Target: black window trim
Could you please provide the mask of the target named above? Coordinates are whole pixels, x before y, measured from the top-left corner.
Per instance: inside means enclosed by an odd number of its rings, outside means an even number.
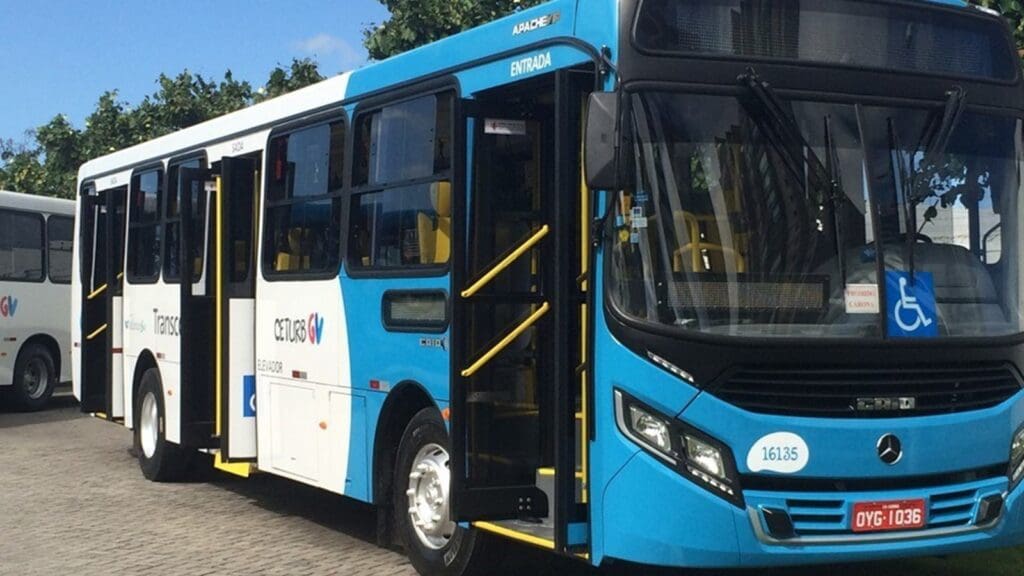
[[[77,258],[73,257],[77,261],[79,268],[79,283],[84,286],[91,284],[91,275],[87,280],[86,273],[86,268],[82,259],[85,253],[85,244],[83,236],[86,231],[84,225],[85,223],[84,214],[81,209],[84,207],[84,198],[97,193],[97,186],[95,180],[84,180],[80,184],[74,217],[76,221],[76,229],[78,233],[74,241],[77,248]],[[127,232],[127,217],[126,219],[126,234]]]
[[[445,334],[451,325],[451,304],[448,290],[438,289],[424,288],[426,289],[400,289],[386,290],[381,297],[381,323],[385,331],[395,333]],[[439,295],[444,302],[445,316],[443,322],[432,323],[425,321],[421,323],[411,322],[394,323],[390,317],[388,303],[392,298],[401,297],[414,297],[417,296],[427,297]]]
[[[2,207],[0,210],[0,214],[4,213],[31,216],[36,217],[41,223],[41,239],[42,243],[41,248],[41,276],[37,279],[25,279],[7,278],[0,276],[0,282],[5,282],[24,284],[43,284],[48,282],[48,253],[46,241],[46,219],[43,212],[23,209]]]
[[[380,184],[376,183],[357,186],[353,184],[357,129],[351,130],[349,154],[351,158],[348,169],[349,176],[345,204],[344,245],[345,249],[344,266],[346,275],[353,279],[427,278],[448,276],[451,269],[451,256],[445,264],[414,265],[397,267],[363,266],[353,266],[347,250],[351,223],[351,209],[353,200],[359,196],[399,188],[448,181],[452,188],[452,202],[457,201],[457,155],[466,153],[457,146],[464,143],[458,137],[459,122],[462,117],[460,102],[463,87],[456,76],[449,76],[418,86],[413,86],[358,103],[354,111],[352,125],[356,127],[363,117],[377,113],[385,108],[426,97],[450,92],[452,96],[451,123],[452,159],[449,169],[424,177]]]
[[[351,168],[351,124],[347,109],[342,106],[335,106],[327,110],[296,120],[283,123],[271,130],[265,144],[259,210],[261,221],[259,227],[257,264],[260,270],[260,277],[267,282],[323,281],[335,279],[339,277],[346,250],[346,215],[345,202]],[[274,202],[269,202],[270,165],[270,156],[273,141],[278,138],[321,126],[328,126],[342,122],[345,130],[344,139],[342,185],[336,192]],[[265,239],[269,220],[268,216],[271,209],[289,205],[333,199],[341,201],[339,229],[339,247],[336,261],[323,270],[303,272],[277,272],[267,265]]]
[[[1021,80],[1020,66],[1015,66],[1012,78],[999,78],[987,76],[955,74],[915,70],[907,70],[859,65],[851,65],[834,62],[821,62],[808,60],[747,56],[651,49],[643,47],[637,40],[639,25],[639,16],[647,0],[639,0],[632,16],[632,22],[628,23],[628,41],[633,50],[642,56],[679,59],[704,60],[726,62],[747,62],[777,65],[787,65],[828,70],[852,70],[926,78],[940,78],[983,83],[992,85],[1009,86],[1016,86]],[[911,0],[862,0],[869,3],[948,12],[961,17],[994,22],[1001,31],[1004,41],[1009,48],[1014,62],[1019,62],[1019,56],[1015,55],[1013,48],[1016,44],[1008,26],[1001,17],[988,14],[972,6],[960,7],[936,3]]]
[[[71,227],[71,262],[73,268],[74,257],[75,235],[75,217],[70,215],[48,213],[46,218],[45,229],[46,276],[50,283],[56,285],[70,285],[74,277],[73,271],[68,271],[67,281],[59,281],[54,279],[51,265],[52,261],[50,257],[50,223],[54,220],[63,220],[70,221]]]
[[[125,285],[151,285],[159,283],[162,277],[162,272],[164,256],[163,227],[163,199],[158,199],[156,222],[138,224],[132,222],[133,208],[132,204],[133,194],[135,190],[135,179],[143,174],[155,171],[161,171],[159,180],[165,196],[167,192],[167,169],[164,161],[160,160],[142,165],[132,169],[129,181],[126,200],[125,231],[126,235],[124,248],[125,256]],[[129,265],[131,260],[128,256],[134,249],[134,245],[130,244],[133,229],[149,228],[150,227],[157,228],[156,239],[160,246],[159,255],[159,260],[156,267],[156,275],[144,276],[135,274]]]
[[[159,266],[161,279],[165,285],[181,285],[180,274],[175,277],[169,276],[167,272],[167,243],[164,234],[167,225],[172,220],[167,217],[167,207],[171,194],[169,189],[171,168],[181,168],[184,164],[198,159],[200,170],[208,169],[209,163],[205,149],[169,158],[165,165],[162,181],[164,192],[164,198],[159,208],[159,216],[161,243],[160,253],[161,261]],[[179,214],[175,219],[180,227],[181,217],[179,206]],[[204,260],[203,265],[205,270],[207,256],[204,245]]]

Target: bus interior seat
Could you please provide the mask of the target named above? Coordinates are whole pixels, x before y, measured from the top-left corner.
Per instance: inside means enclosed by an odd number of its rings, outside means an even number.
[[[276,267],[276,271],[296,271],[302,269],[308,269],[310,264],[310,258],[308,254],[304,255],[303,246],[304,242],[309,238],[308,230],[301,228],[294,228],[288,231],[287,242],[287,251],[282,251],[277,254]]]
[[[450,255],[451,231],[451,182],[442,181],[431,184],[430,198],[434,213],[421,212],[417,213],[417,230],[420,246],[419,255],[421,264],[442,264],[448,262]]]
[[[686,229],[688,241],[673,253],[673,271],[678,272],[709,272],[724,273],[728,271],[726,267],[726,257],[731,256],[734,262],[736,271],[740,273],[746,272],[746,260],[742,252],[746,242],[745,234],[733,234],[731,248],[722,242],[718,228],[714,224],[717,218],[713,215],[704,216],[685,211],[673,211],[674,223],[677,229]],[[700,230],[702,222],[708,224],[705,231]]]

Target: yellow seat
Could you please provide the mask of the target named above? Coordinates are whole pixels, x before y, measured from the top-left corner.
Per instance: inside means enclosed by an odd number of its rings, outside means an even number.
[[[431,184],[430,199],[434,210],[433,214],[423,212],[417,213],[417,228],[419,244],[419,256],[421,264],[443,264],[449,262],[451,246],[451,182],[443,181]]]
[[[288,231],[288,252],[278,252],[276,260],[275,271],[295,271],[308,269],[310,266],[310,257],[307,255],[303,255],[303,242],[308,236],[308,231],[301,228],[295,228]]]

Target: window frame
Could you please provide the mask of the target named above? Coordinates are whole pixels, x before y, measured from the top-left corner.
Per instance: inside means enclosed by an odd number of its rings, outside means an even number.
[[[156,221],[151,223],[132,223],[132,216],[134,212],[132,204],[136,178],[143,174],[155,171],[160,172],[159,183],[162,188],[162,193],[166,198],[167,190],[167,167],[163,160],[138,167],[133,169],[129,181],[126,203],[125,242],[124,246],[125,260],[124,265],[125,283],[129,285],[151,285],[159,283],[163,276],[164,245],[163,230],[164,223],[163,210],[164,198],[157,198],[157,212]],[[159,259],[156,266],[156,274],[144,276],[136,274],[129,265],[132,260],[128,255],[134,250],[135,246],[131,241],[133,229],[148,228],[156,228],[156,240],[159,244]]]
[[[208,158],[205,149],[169,158],[165,165],[162,182],[164,190],[164,198],[159,208],[160,212],[159,221],[160,225],[161,243],[160,251],[161,261],[159,266],[161,279],[165,285],[181,285],[181,277],[180,270],[177,277],[169,277],[167,271],[167,244],[165,232],[170,220],[167,213],[167,207],[171,197],[170,188],[170,176],[172,168],[181,168],[184,164],[194,161],[199,161],[199,170],[204,170],[209,168]],[[207,269],[209,254],[206,247],[210,238],[206,238],[203,247],[203,269]],[[179,205],[179,213],[176,217],[180,235],[181,214]],[[204,202],[204,207],[209,215],[210,206],[208,202]],[[202,281],[202,273],[199,278],[192,280],[194,284]],[[180,250],[180,237],[178,249]]]
[[[48,282],[48,259],[46,239],[46,220],[43,212],[21,209],[4,207],[0,209],[0,215],[5,213],[14,215],[35,217],[41,224],[41,232],[40,239],[42,243],[40,247],[41,273],[39,279],[31,279],[11,278],[0,276],[0,282],[5,282],[25,284],[44,284]]]
[[[257,257],[256,263],[260,270],[259,277],[268,282],[317,281],[338,279],[346,255],[347,221],[346,201],[352,169],[351,165],[352,123],[345,108],[340,107],[294,122],[284,123],[271,130],[266,141],[263,154],[261,188],[259,192],[259,212],[260,216]],[[334,193],[275,201],[270,201],[271,155],[274,141],[279,138],[321,126],[329,127],[340,122],[345,130],[343,139],[341,187]],[[272,209],[325,200],[341,201],[338,244],[338,254],[333,263],[324,270],[291,272],[278,272],[268,265],[267,237],[270,221],[270,213]]]
[[[460,108],[461,88],[457,81],[449,79],[428,88],[400,94],[358,104],[353,115],[352,128],[350,135],[350,154],[348,187],[346,191],[344,208],[345,222],[344,230],[345,248],[344,266],[347,276],[356,279],[421,278],[444,277],[450,273],[454,255],[454,229],[449,260],[443,264],[425,264],[395,267],[369,266],[354,266],[348,250],[351,230],[353,226],[353,202],[360,196],[396,189],[447,181],[451,186],[453,207],[458,197],[457,177],[460,164],[459,157],[464,151],[459,148],[465,144],[458,136],[459,121],[462,116]],[[370,183],[367,174],[367,184],[354,184],[358,129],[360,123],[365,117],[380,113],[383,109],[430,96],[437,96],[450,93],[452,101],[449,124],[452,157],[448,169],[423,177],[383,183]],[[453,229],[456,222],[453,216]]]
[[[58,285],[70,285],[74,277],[73,271],[75,239],[75,217],[66,215],[49,213],[46,218],[45,229],[45,251],[46,277],[51,284]],[[71,228],[71,237],[69,241],[71,242],[70,257],[68,273],[66,281],[55,280],[53,276],[52,267],[53,259],[50,254],[51,249],[50,244],[50,223],[56,220],[60,220],[69,221]]]

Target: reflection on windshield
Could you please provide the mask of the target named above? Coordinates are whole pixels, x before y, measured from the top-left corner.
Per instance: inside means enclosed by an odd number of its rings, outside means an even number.
[[[633,96],[635,186],[620,193],[609,225],[611,296],[619,310],[641,321],[713,333],[753,336],[803,336],[918,337],[1004,335],[1020,332],[1018,198],[1022,124],[1015,118],[962,113],[942,150],[930,145],[944,110],[902,109],[803,101],[783,102],[801,136],[781,140],[752,106],[734,97],[654,93]],[[805,159],[824,158],[830,176],[840,180],[835,187]]]

